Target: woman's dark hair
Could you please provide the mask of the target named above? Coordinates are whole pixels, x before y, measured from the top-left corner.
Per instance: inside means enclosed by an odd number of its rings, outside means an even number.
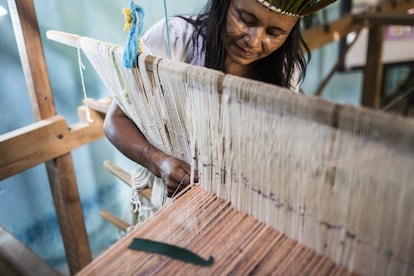
[[[252,74],[251,78],[257,80],[266,82],[289,88],[291,88],[291,81],[297,69],[300,71],[299,81],[303,81],[306,73],[306,68],[311,56],[310,50],[302,38],[300,30],[300,19],[282,46],[277,50],[268,56],[253,63]],[[205,52],[205,66],[214,69],[219,70],[224,72],[225,66],[224,62],[226,52],[223,44],[226,27],[226,18],[230,0],[210,0],[204,8],[204,12],[195,18],[182,18],[193,24],[196,30],[193,35],[194,45],[198,45],[199,35],[203,38],[204,43],[202,47]]]

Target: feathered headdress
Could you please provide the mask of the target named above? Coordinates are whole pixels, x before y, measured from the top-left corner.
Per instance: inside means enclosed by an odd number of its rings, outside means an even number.
[[[300,17],[306,16],[319,10],[336,1],[337,0],[255,0],[269,9],[275,12],[286,15]]]

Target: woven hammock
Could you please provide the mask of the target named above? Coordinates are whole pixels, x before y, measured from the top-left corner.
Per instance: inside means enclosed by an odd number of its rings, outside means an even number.
[[[370,275],[408,275],[414,272],[414,163],[414,121],[402,117],[358,107],[341,105],[310,96],[293,93],[286,89],[166,59],[155,58],[144,54],[139,55],[137,68],[125,69],[122,65],[123,47],[87,38],[80,38],[80,46],[120,106],[154,146],[189,163],[198,170],[202,188],[230,202],[233,206],[337,263],[359,273]]]

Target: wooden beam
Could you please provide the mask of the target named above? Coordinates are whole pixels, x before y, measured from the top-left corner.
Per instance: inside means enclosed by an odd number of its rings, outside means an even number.
[[[364,106],[379,109],[381,102],[381,97],[382,79],[383,73],[382,54],[384,41],[385,31],[385,27],[382,25],[374,25],[369,31],[366,65],[364,69],[364,74],[362,94],[361,104]]]
[[[28,90],[36,120],[45,119],[55,115],[56,113],[49,79],[47,69],[37,20],[33,0],[8,0],[8,4],[13,26],[23,70],[25,77]]]
[[[80,36],[79,36],[75,34],[67,33],[59,31],[52,30],[48,30],[46,33],[46,37],[51,40],[70,46],[75,48],[79,47],[79,42]]]
[[[0,154],[2,158],[0,161],[0,179],[3,179],[23,171],[36,165],[43,163],[68,151],[65,150],[56,156],[52,154],[61,148],[63,144],[59,141],[63,138],[67,131],[66,123],[64,117],[56,116],[35,123],[0,136]],[[38,143],[38,141],[42,141],[42,143]]]
[[[21,242],[15,237],[7,231],[0,226],[0,275],[57,275],[62,275],[53,269],[43,260],[38,256],[29,248]]]
[[[394,12],[384,13],[370,12],[366,12],[368,13],[362,13],[355,16],[356,21],[366,21],[370,24],[391,25],[395,25],[414,26],[414,15],[412,15],[405,13],[398,13]]]
[[[322,47],[330,43],[338,41],[343,38],[348,34],[353,32],[360,31],[364,27],[366,27],[368,23],[363,20],[359,20],[355,17],[359,16],[356,14],[351,14],[343,17],[326,25],[320,26],[304,31],[302,35],[305,41],[308,45],[311,50],[314,50]],[[385,3],[371,9],[380,17],[382,13],[386,14],[393,13],[403,13],[410,9],[414,7],[414,0],[407,0],[403,1],[399,1],[392,3]]]
[[[46,163],[49,181],[62,238],[68,263],[70,274],[74,275],[92,261],[88,237],[86,231],[80,198],[76,181],[71,153],[67,153]]]
[[[338,41],[343,38],[350,33],[361,30],[364,27],[363,22],[356,22],[353,15],[347,15],[340,19],[331,23],[326,26],[321,26],[313,28],[304,32],[303,37],[308,46],[311,50],[315,50],[324,46],[332,42]]]
[[[90,143],[104,136],[102,127],[103,121],[103,117],[92,110],[91,113],[94,122],[90,124],[86,122],[81,122],[68,127],[65,119],[60,116],[56,116],[40,121],[36,122],[31,125],[24,127],[0,136],[0,156],[3,156],[0,160],[0,180],[1,180],[58,157],[70,152],[79,147]],[[84,112],[82,107],[79,112]]]

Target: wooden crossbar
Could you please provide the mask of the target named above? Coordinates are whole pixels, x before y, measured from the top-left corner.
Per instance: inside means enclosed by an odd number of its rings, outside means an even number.
[[[128,228],[132,226],[132,225],[117,217],[111,213],[106,211],[101,211],[100,214],[101,217],[107,221],[114,225],[119,229],[125,232],[129,229]]]
[[[110,172],[115,176],[121,180],[130,187],[131,187],[131,175],[127,172],[109,160],[106,160],[103,165],[105,169],[106,169]],[[140,191],[140,195],[141,194],[148,199],[151,199],[152,188],[145,188]]]
[[[315,50],[328,44],[344,38],[350,33],[359,31],[371,23],[360,19],[364,17],[367,18],[367,16],[373,21],[371,22],[387,19],[396,21],[396,13],[399,13],[399,17],[398,21],[401,22],[404,20],[404,22],[410,21],[409,16],[405,14],[408,9],[413,8],[414,0],[407,0],[393,3],[385,3],[375,8],[376,13],[371,12],[358,14],[352,14],[346,15],[339,19],[322,26],[317,27],[307,30],[303,33],[303,37],[311,50]]]
[[[102,122],[103,124],[103,116],[92,110],[90,111],[94,122],[90,124],[84,121],[78,123],[68,127],[65,118],[58,115],[37,122],[0,136],[0,156],[2,156],[0,163],[0,180],[4,179],[35,166],[46,162],[60,156],[97,139],[103,137]],[[84,112],[83,107],[78,112]]]

